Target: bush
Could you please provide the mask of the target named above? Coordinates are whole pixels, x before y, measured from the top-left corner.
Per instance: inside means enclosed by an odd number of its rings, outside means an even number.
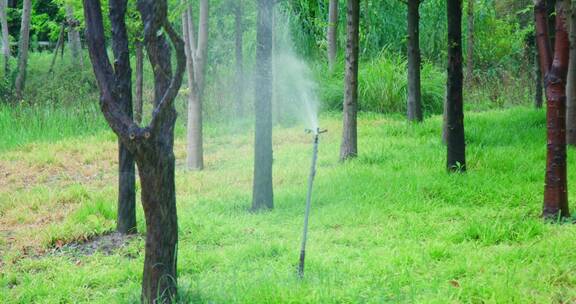
[[[393,53],[384,51],[372,60],[360,63],[359,70],[359,101],[361,110],[383,113],[405,113],[407,96],[407,62],[404,57]],[[344,64],[341,60],[333,73],[326,73],[327,67],[323,64],[316,65],[314,69],[318,85],[319,95],[325,109],[332,110],[341,110],[344,91]],[[442,113],[445,87],[445,76],[438,68],[426,61],[422,66],[422,104],[425,115]]]

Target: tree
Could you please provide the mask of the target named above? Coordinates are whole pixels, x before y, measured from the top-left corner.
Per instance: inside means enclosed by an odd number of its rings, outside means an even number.
[[[83,61],[81,46],[80,35],[77,28],[80,24],[78,20],[74,17],[74,13],[73,8],[68,2],[65,6],[68,29],[68,40],[70,47],[73,59],[77,61],[82,69],[84,64]]]
[[[419,122],[423,120],[421,104],[421,58],[419,32],[419,7],[422,0],[408,0],[407,3],[408,7],[408,11],[407,15],[408,23],[407,27],[408,31],[408,45],[407,49],[408,65],[408,89],[407,112],[408,120]]]
[[[188,8],[184,14],[183,22],[188,26],[184,30],[188,37],[184,37],[187,52],[188,82],[189,87],[188,104],[187,146],[187,166],[189,170],[202,170],[204,166],[203,155],[202,107],[205,81],[204,76],[207,51],[209,18],[209,0],[200,0],[199,19],[198,34],[196,35],[194,27],[191,8]]]
[[[7,11],[8,5],[7,0],[0,0],[0,25],[2,32],[2,51],[4,63],[4,73],[5,77],[8,77],[10,68],[10,59],[11,55],[10,48],[10,43],[8,27],[7,16]]]
[[[568,23],[570,27],[569,31],[570,47],[569,63],[567,79],[566,118],[566,126],[567,144],[574,146],[576,146],[576,83],[575,85],[576,77],[576,5],[571,2],[565,5],[568,10],[567,14],[570,18]]]
[[[31,0],[24,0],[23,4],[20,36],[19,41],[18,72],[15,83],[15,87],[16,97],[18,100],[22,100],[22,96],[25,84],[26,78],[26,73],[28,57],[28,52],[30,35],[31,5]]]
[[[134,119],[137,124],[142,124],[143,108],[143,76],[144,60],[144,56],[143,45],[141,41],[135,41],[135,51],[136,55],[135,70],[136,75],[134,112]]]
[[[447,87],[446,110],[446,132],[447,154],[447,169],[451,172],[462,172],[466,170],[465,147],[464,121],[463,104],[463,80],[462,57],[462,0],[447,0],[448,36],[448,64]]]
[[[244,75],[244,68],[243,59],[244,61],[243,48],[244,22],[243,20],[244,16],[243,0],[236,0],[234,5],[235,25],[235,49],[236,75],[236,114],[238,117],[242,117],[244,112],[244,85],[243,81]]]
[[[264,209],[273,209],[273,198],[272,167],[273,160],[272,139],[272,86],[273,82],[272,75],[272,45],[273,37],[272,33],[273,23],[273,10],[274,0],[258,0],[256,55],[255,96],[255,144],[252,210],[256,211]]]
[[[114,56],[114,67],[109,61],[105,45],[105,34],[100,0],[83,0],[86,26],[86,37],[91,60],[101,94],[100,103],[103,114],[112,129],[135,157],[138,165],[142,191],[142,203],[145,215],[147,229],[142,289],[142,303],[167,303],[175,298],[177,285],[176,264],[178,233],[174,176],[175,160],[173,149],[176,114],[174,102],[182,82],[186,62],[184,44],[167,19],[167,0],[138,0],[138,6],[144,25],[144,39],[148,56],[154,75],[154,110],[149,125],[143,128],[135,124],[129,114],[124,111],[122,98],[129,91],[131,79],[128,42],[125,19],[127,0],[109,0],[110,23],[112,28],[112,45]],[[172,73],[171,58],[171,50],[165,36],[168,36],[176,52],[176,72]]]
[[[357,144],[357,122],[358,100],[358,71],[359,49],[359,0],[347,0],[347,34],[346,57],[345,80],[345,94],[343,108],[343,133],[340,154],[340,161],[344,161],[350,158],[356,157],[358,153]]]
[[[335,63],[338,49],[338,29],[339,21],[338,12],[339,0],[330,0],[329,5],[329,13],[327,34],[328,54],[328,60],[329,68],[332,72]]]
[[[473,79],[473,66],[474,40],[474,0],[468,0],[467,5],[467,47],[466,73],[466,80],[470,83]]]
[[[554,54],[552,58],[552,49],[550,44],[545,1],[541,0],[535,0],[536,35],[542,73],[545,80],[545,87],[547,102],[547,155],[544,200],[543,216],[547,218],[567,217],[570,215],[569,211],[567,193],[566,158],[566,132],[565,128],[566,116],[566,76],[569,63],[569,39],[565,23],[567,6],[565,2],[559,1],[556,5],[556,11],[557,15],[555,27],[555,40]]]

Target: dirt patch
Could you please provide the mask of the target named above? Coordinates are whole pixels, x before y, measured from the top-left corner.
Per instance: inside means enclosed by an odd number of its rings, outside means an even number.
[[[95,237],[85,242],[76,242],[65,244],[57,244],[50,254],[58,255],[61,254],[84,255],[92,255],[96,253],[100,253],[106,255],[113,255],[118,250],[128,245],[130,241],[140,238],[138,235],[126,235],[115,232],[110,234]]]

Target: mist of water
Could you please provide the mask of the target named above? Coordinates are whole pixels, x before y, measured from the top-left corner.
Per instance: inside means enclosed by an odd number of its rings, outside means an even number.
[[[276,109],[276,115],[277,121],[284,122],[293,120],[297,120],[307,128],[316,131],[319,127],[318,115],[319,107],[319,101],[316,94],[317,86],[313,76],[312,72],[306,62],[293,51],[291,36],[287,20],[281,12],[277,12],[275,18],[274,61],[274,102]]]

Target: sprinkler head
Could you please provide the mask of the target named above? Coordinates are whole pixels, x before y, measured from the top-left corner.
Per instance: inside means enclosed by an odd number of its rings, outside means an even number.
[[[316,128],[315,130],[311,129],[305,129],[305,132],[308,134],[313,133],[315,135],[324,134],[322,133],[326,133],[329,131],[325,129]]]

